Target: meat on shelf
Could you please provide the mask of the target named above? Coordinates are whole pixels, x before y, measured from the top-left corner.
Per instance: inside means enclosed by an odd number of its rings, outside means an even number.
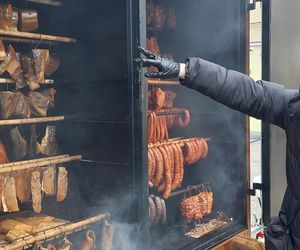
[[[152,224],[160,224],[158,223],[165,224],[166,222],[166,208],[165,201],[159,197],[157,196],[151,195],[148,197],[149,209],[149,223]]]
[[[56,167],[54,164],[34,170],[28,169],[16,171],[9,174],[0,174],[0,192],[2,196],[0,204],[0,211],[7,212],[14,212],[19,211],[19,203],[26,203],[32,200],[33,211],[40,213],[42,209],[42,202],[43,192],[47,196],[56,196],[58,201],[63,201],[66,196],[68,188],[68,183],[67,170],[63,167],[59,167],[58,174],[56,174]],[[8,163],[8,157],[4,145],[2,143],[0,149],[0,163]]]
[[[171,30],[177,29],[176,28],[176,14],[174,8],[167,6],[161,1],[159,1],[147,0],[146,10],[147,22],[147,26],[150,27],[154,28],[158,31],[160,31],[165,27]]]
[[[199,194],[186,198],[183,199],[180,204],[180,208],[182,217],[188,222],[190,222],[193,220],[200,220],[205,216],[210,214],[212,210],[213,202],[213,193],[210,191],[206,191],[204,192],[200,192]]]
[[[148,178],[150,187],[155,188],[159,192],[163,192],[162,196],[164,199],[168,199],[172,191],[180,187],[184,177],[184,164],[190,165],[195,163],[201,159],[205,158],[208,153],[208,147],[206,139],[202,138],[192,138],[187,140],[174,142],[153,144],[148,144]]]

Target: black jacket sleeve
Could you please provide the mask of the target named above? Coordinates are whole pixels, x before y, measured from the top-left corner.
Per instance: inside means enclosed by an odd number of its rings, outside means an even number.
[[[228,70],[221,66],[204,60],[199,58],[189,58],[187,61],[187,72],[185,80],[181,80],[181,84],[185,85],[190,88],[194,89],[227,106],[234,109],[266,122],[271,123],[284,128],[286,123],[285,118],[287,103],[287,98],[290,98],[291,93],[286,91],[282,85],[265,81],[255,81],[247,75],[234,71]]]

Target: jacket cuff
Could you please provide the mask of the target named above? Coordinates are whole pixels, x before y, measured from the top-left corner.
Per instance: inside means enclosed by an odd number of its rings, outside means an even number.
[[[186,86],[189,79],[189,77],[190,73],[189,75],[190,70],[189,68],[190,64],[190,60],[188,57],[185,62],[185,77],[183,78],[179,78],[179,81],[181,85],[185,85]]]

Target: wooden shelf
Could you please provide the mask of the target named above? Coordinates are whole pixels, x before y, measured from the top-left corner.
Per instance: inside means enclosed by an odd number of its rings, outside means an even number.
[[[27,124],[41,123],[54,122],[58,121],[62,121],[66,118],[63,116],[54,116],[52,117],[46,117],[32,118],[18,119],[4,120],[0,120],[0,126],[18,125]]]
[[[29,2],[37,3],[42,4],[56,6],[61,6],[62,4],[62,2],[54,0],[26,0]]]
[[[180,85],[179,81],[172,81],[158,80],[154,80],[150,79],[149,81],[148,79],[148,84],[153,85]]]
[[[0,78],[0,84],[15,84],[15,81],[11,79],[7,78]],[[46,79],[45,82],[39,83],[41,85],[50,84],[54,84],[54,80],[50,79]]]
[[[72,234],[72,233],[84,230],[89,226],[98,222],[102,221],[110,216],[110,213],[105,213],[103,214],[99,214],[95,216],[75,222],[66,222],[65,224],[44,230],[38,233],[28,235],[16,240],[12,243],[3,247],[3,249],[8,250],[12,250],[25,249],[29,248],[35,244],[45,242],[58,237],[60,236]]]
[[[34,33],[23,32],[17,31],[0,29],[0,34],[1,36],[16,37],[28,39],[32,40],[45,41],[51,42],[51,41],[55,42],[70,43],[75,43],[76,41],[76,39],[67,37],[58,36],[42,34]]]

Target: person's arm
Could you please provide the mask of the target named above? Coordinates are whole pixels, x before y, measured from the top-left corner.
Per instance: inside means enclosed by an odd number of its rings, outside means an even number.
[[[189,58],[184,65],[158,56],[143,48],[139,47],[140,52],[146,56],[146,59],[137,59],[136,61],[141,63],[143,67],[153,66],[157,68],[158,72],[146,72],[145,77],[165,79],[179,77],[181,84],[196,90],[225,105],[239,111],[272,124],[285,128],[286,122],[286,112],[288,101],[298,93],[295,91],[289,91],[285,90],[283,85],[278,84],[265,81],[255,81],[247,75],[234,71],[228,70],[221,66],[204,60],[199,58]]]
[[[281,127],[284,127],[284,117],[286,105],[286,92],[283,85],[278,84],[265,81],[255,81],[247,75],[234,71],[228,70],[221,66],[204,60],[199,58],[188,58],[186,65],[185,72],[183,72],[181,66],[180,76],[186,78],[180,80],[181,84],[198,91],[221,103],[234,109],[269,123],[272,123]]]

